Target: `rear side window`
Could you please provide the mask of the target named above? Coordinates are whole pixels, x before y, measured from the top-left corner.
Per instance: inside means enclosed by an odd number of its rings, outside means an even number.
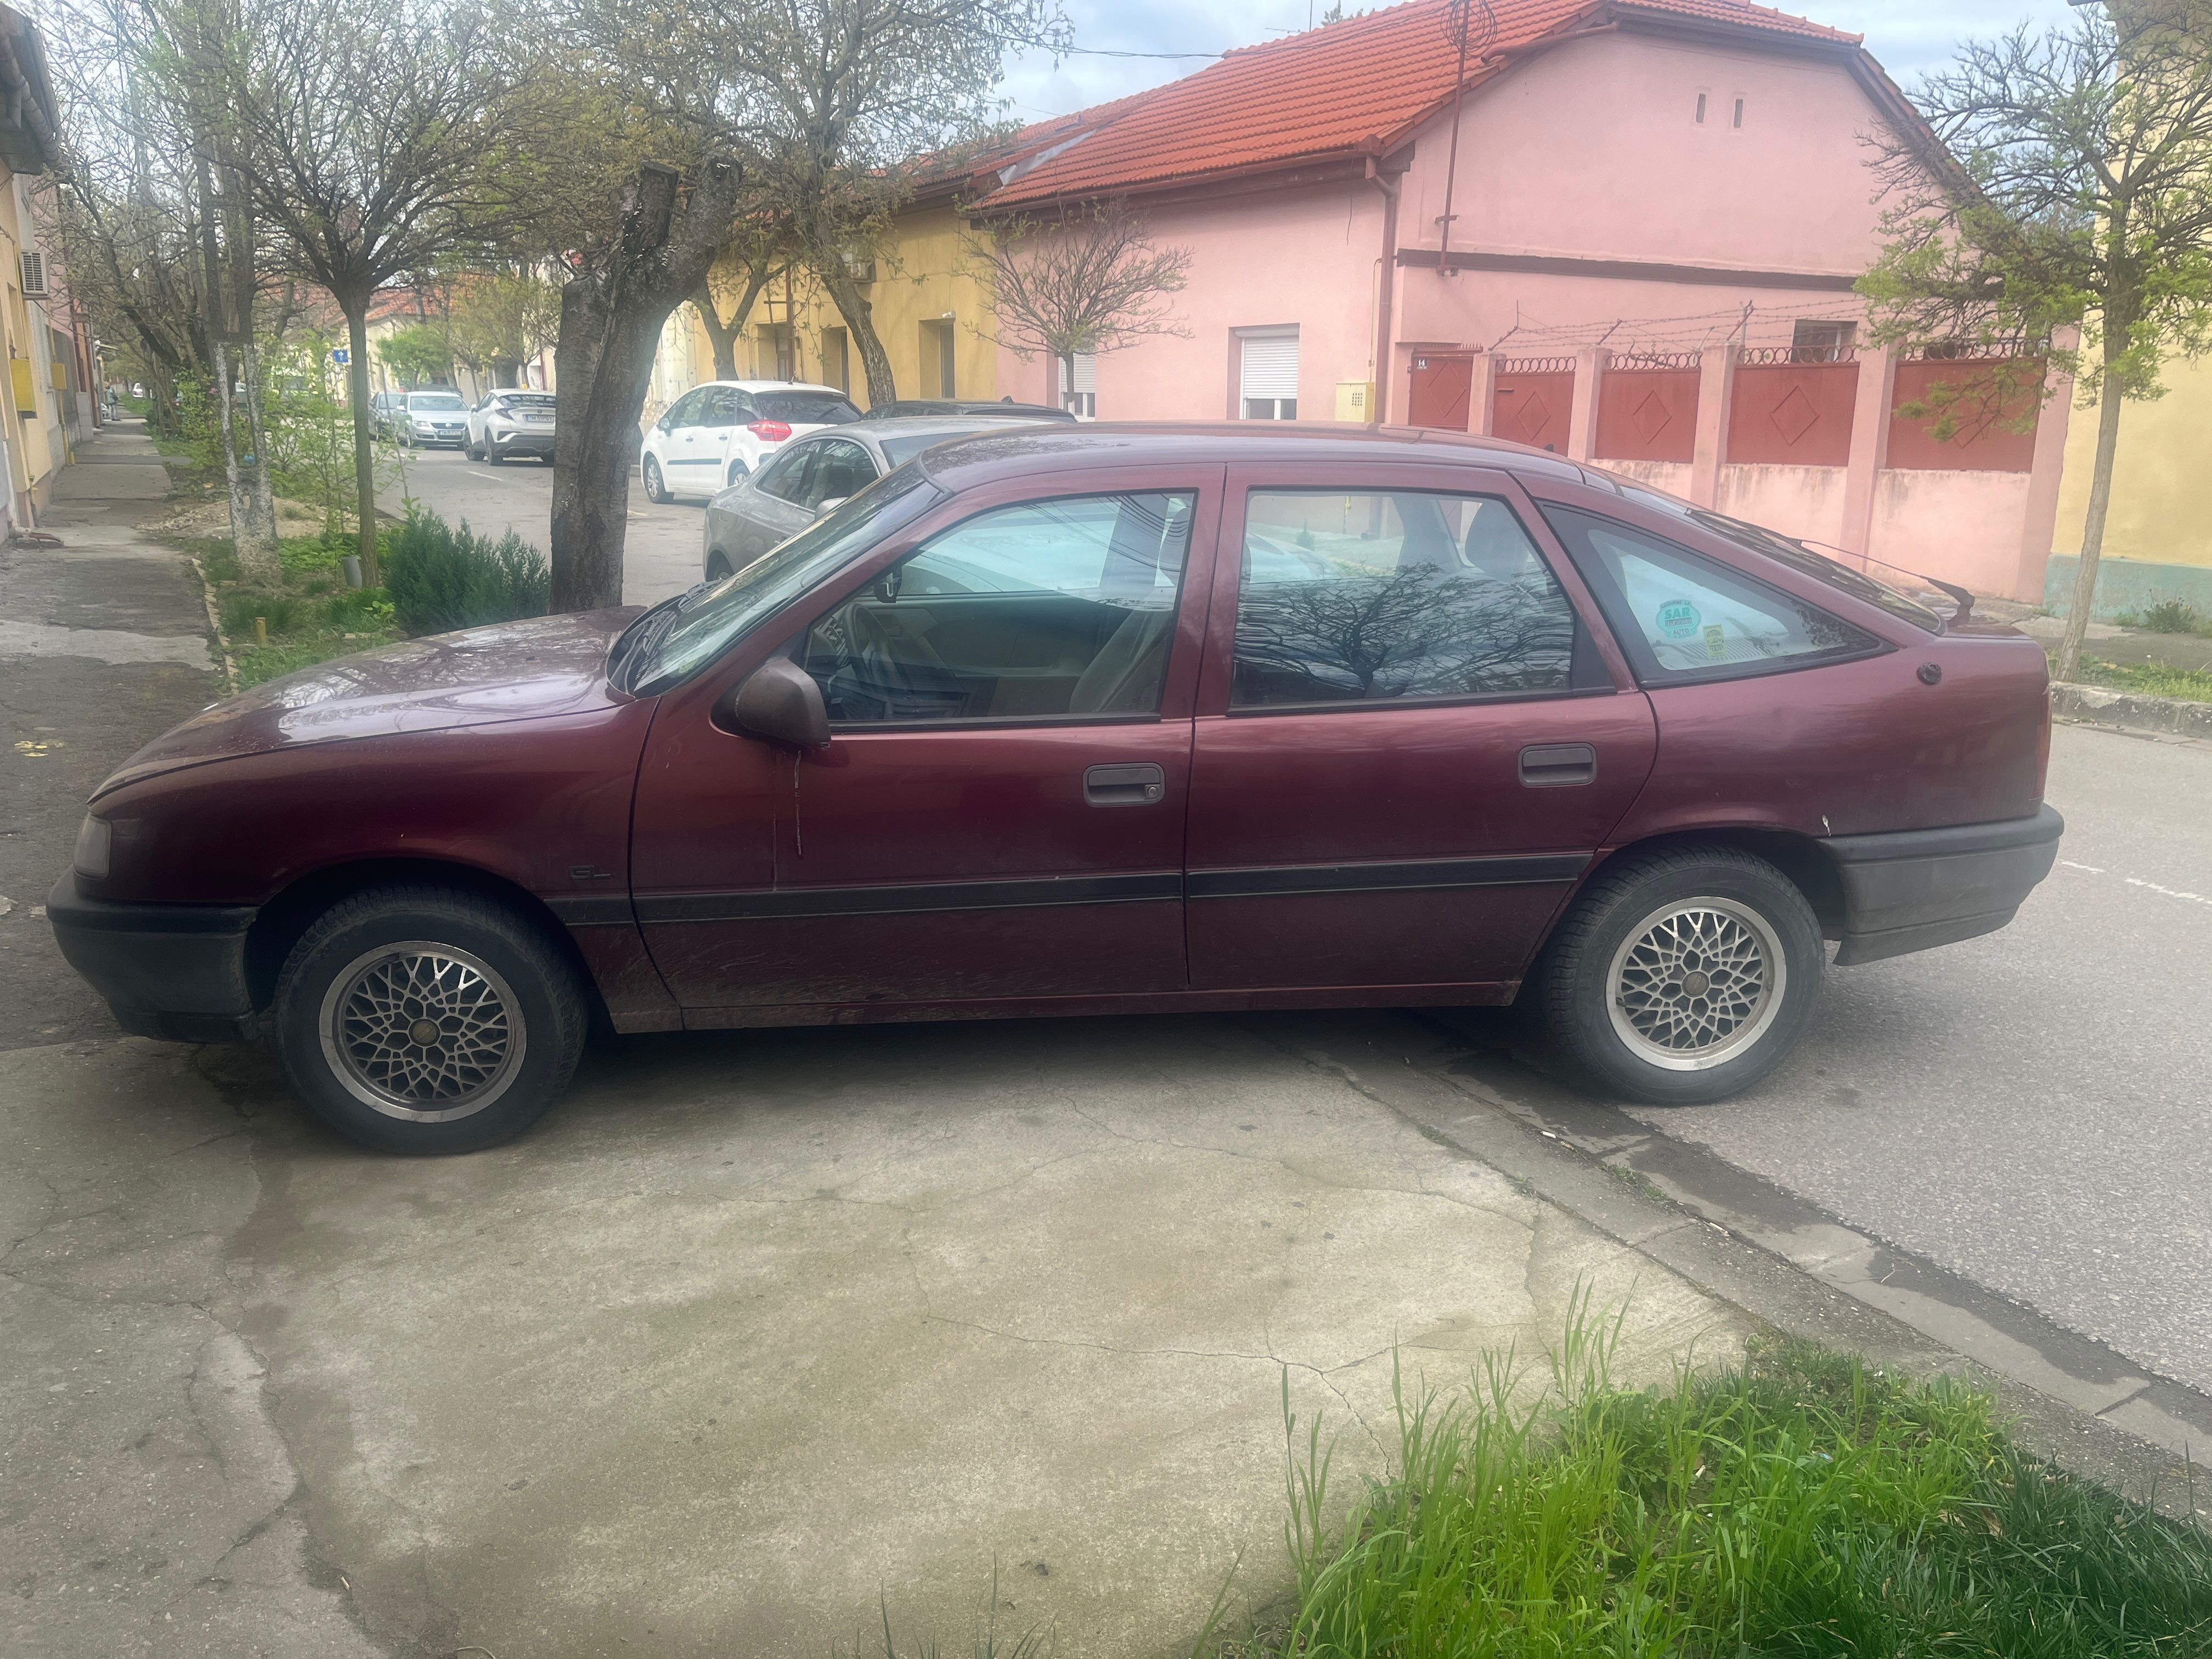
[[[796,391],[769,391],[753,393],[753,400],[762,416],[793,424],[840,424],[859,419],[859,411],[849,401],[835,392]]]
[[[759,491],[796,504],[805,502],[811,476],[820,461],[823,447],[819,445],[797,446],[781,455],[760,475],[756,486]]]
[[[1571,605],[1508,506],[1493,498],[1413,491],[1254,491],[1248,498],[1231,698],[1236,708],[1537,695],[1605,683]]]
[[[1544,511],[1645,683],[1668,683],[1739,678],[1867,653],[1882,648],[1882,641],[1814,605],[1668,542],[1607,518],[1551,505]]]

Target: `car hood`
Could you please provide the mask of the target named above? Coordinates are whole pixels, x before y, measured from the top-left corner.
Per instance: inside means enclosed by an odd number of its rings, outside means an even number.
[[[588,712],[629,700],[606,684],[606,658],[614,637],[640,613],[635,607],[530,619],[403,642],[323,663],[215,704],[139,750],[94,796],[185,766],[312,744]]]

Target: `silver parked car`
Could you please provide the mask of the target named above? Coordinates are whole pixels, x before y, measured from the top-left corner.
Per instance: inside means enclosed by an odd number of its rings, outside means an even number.
[[[1034,419],[954,416],[853,421],[786,443],[770,461],[708,501],[704,522],[702,569],[707,580],[720,580],[805,527],[822,514],[932,446],[971,434],[1002,428],[1036,428]]]
[[[514,455],[532,455],[550,464],[555,454],[556,396],[552,392],[524,388],[500,388],[490,392],[467,416],[465,451],[470,459],[497,464]]]

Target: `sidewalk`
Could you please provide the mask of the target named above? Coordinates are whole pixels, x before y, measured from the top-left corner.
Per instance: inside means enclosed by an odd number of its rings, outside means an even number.
[[[43,917],[46,892],[69,861],[86,796],[131,752],[220,695],[200,586],[184,556],[142,538],[132,526],[157,508],[169,489],[167,473],[152,443],[135,424],[111,427],[80,447],[77,464],[63,471],[40,534],[59,538],[58,547],[32,539],[0,546],[0,708],[5,708],[7,752],[0,763],[0,1048],[114,1032],[107,1011],[60,959]]]

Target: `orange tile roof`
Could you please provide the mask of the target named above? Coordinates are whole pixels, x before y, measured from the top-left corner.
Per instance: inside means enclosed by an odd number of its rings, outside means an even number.
[[[1451,0],[1408,0],[1402,4],[1227,54],[1218,63],[1145,94],[1029,130],[1088,128],[1091,134],[990,195],[991,207],[1115,191],[1228,172],[1382,150],[1451,97],[1459,49],[1449,25]],[[1484,55],[1468,63],[1469,83],[1499,71],[1510,52],[1577,27],[1621,17],[1706,24],[1850,47],[1861,38],[1741,0],[1493,0],[1496,32]]]

